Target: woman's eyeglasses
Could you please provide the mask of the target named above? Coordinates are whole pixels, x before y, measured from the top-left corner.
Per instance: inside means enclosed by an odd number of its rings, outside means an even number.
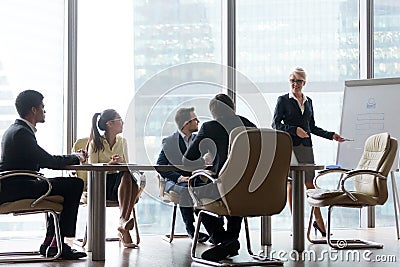
[[[291,84],[295,84],[295,83],[299,85],[303,83],[304,81],[305,80],[297,79],[299,80],[291,79],[289,80]]]
[[[122,124],[123,122],[122,118],[116,118],[118,119],[109,120],[113,122],[114,121],[120,121]]]

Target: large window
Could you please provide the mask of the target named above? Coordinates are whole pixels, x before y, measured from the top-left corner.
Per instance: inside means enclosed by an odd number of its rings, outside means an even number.
[[[64,153],[64,116],[63,112],[64,102],[64,34],[65,30],[64,15],[64,0],[39,0],[35,1],[25,0],[20,1],[2,0],[0,6],[0,139],[9,125],[18,117],[14,105],[16,96],[22,91],[28,89],[33,89],[43,93],[46,113],[46,123],[37,125],[38,131],[36,135],[39,144],[52,154],[60,154]],[[12,216],[1,224],[0,236],[8,236],[8,231],[17,230],[27,230],[32,229],[32,224],[21,223],[22,218]],[[38,222],[42,223],[43,219],[39,217]]]
[[[190,81],[216,75],[204,67],[184,68],[182,64],[196,62],[221,63],[221,1],[199,0],[169,1],[158,0],[139,0],[135,1],[78,1],[78,119],[78,137],[89,136],[91,120],[94,113],[109,108],[115,108],[125,119],[124,136],[135,149],[129,150],[129,158],[131,162],[154,164],[161,149],[162,138],[175,132],[174,113],[180,106],[196,106],[199,118],[210,118],[206,105],[198,105],[199,101],[221,91],[219,86],[208,86],[202,82],[179,84],[185,80]],[[172,211],[158,197],[156,173],[150,171],[147,175],[146,194],[141,198],[137,211],[142,233],[163,233],[169,230]],[[107,209],[115,215],[107,216],[107,223],[118,223],[118,209]],[[184,232],[182,220],[177,218],[177,232]],[[92,12],[95,5],[97,12]]]
[[[317,126],[338,132],[340,128],[340,119],[343,89],[345,80],[358,78],[358,0],[338,1],[296,1],[292,0],[278,1],[259,1],[238,1],[237,14],[237,69],[251,78],[258,86],[268,103],[267,110],[272,116],[277,97],[282,94],[287,93],[290,89],[288,80],[289,74],[296,66],[302,66],[307,72],[307,82],[304,93],[313,99]],[[337,144],[317,137],[313,139],[317,161],[322,164],[335,164]],[[265,125],[271,126],[272,117]]]
[[[379,1],[374,1],[374,75],[375,78],[400,77],[400,27],[398,22],[400,21],[400,2],[392,0],[383,0]]]
[[[345,80],[352,80],[360,78],[359,63],[359,13],[367,10],[359,10],[359,0],[338,1],[320,0],[299,1],[293,0],[265,1],[259,0],[247,1],[238,0],[237,5],[236,38],[237,64],[238,70],[252,79],[258,86],[261,94],[265,97],[268,104],[265,108],[271,118],[264,124],[270,127],[276,102],[278,96],[290,91],[288,80],[289,73],[297,66],[302,66],[307,72],[307,83],[304,89],[305,94],[313,99],[316,124],[325,129],[339,133]],[[375,27],[375,75],[382,77],[391,77],[398,76],[400,68],[398,63],[399,35],[399,3],[395,1],[374,1],[375,5],[374,15]],[[316,162],[322,164],[327,165],[336,164],[337,143],[313,135],[314,154]],[[346,227],[354,227],[358,225],[358,211],[343,211],[337,210],[335,218],[335,225]],[[376,210],[379,217],[377,224],[393,225],[393,221],[390,215],[394,212],[389,203],[383,207]],[[288,207],[281,216],[273,219],[285,222],[274,223],[272,227],[287,229],[290,222],[290,215]],[[242,88],[238,87],[238,95]],[[350,215],[354,220],[348,220]]]
[[[226,42],[227,9],[225,5],[231,1],[199,0],[166,1],[162,0],[110,0],[106,1],[87,0],[78,2],[77,99],[77,138],[89,136],[93,113],[114,107],[127,120],[125,125],[129,130],[124,137],[135,147],[130,161],[141,163],[154,163],[161,148],[161,139],[176,130],[173,118],[176,109],[182,106],[195,106],[201,121],[211,119],[207,106],[209,99],[216,93],[224,90],[225,69],[218,69],[219,64],[225,65],[226,47],[234,44]],[[242,80],[256,84],[256,93],[252,92],[246,98],[242,97],[248,88],[239,83],[236,89],[238,112],[248,117],[260,126],[270,127],[277,96],[289,91],[288,74],[296,66],[303,66],[309,76],[304,92],[313,99],[317,126],[339,133],[343,95],[344,81],[360,78],[360,53],[366,53],[359,50],[359,14],[367,10],[360,10],[359,0],[303,0],[236,0],[236,64]],[[37,89],[45,95],[46,123],[38,126],[37,141],[53,154],[66,152],[64,118],[71,114],[64,114],[64,71],[66,58],[64,54],[65,35],[65,0],[0,0],[0,136],[15,118],[14,99],[22,89]],[[400,75],[399,55],[400,17],[400,2],[395,0],[374,1],[374,77],[395,77]],[[142,233],[162,233],[169,230],[171,212],[158,199],[156,173],[147,173],[148,181],[145,195],[137,207]],[[313,140],[316,162],[323,164],[335,164],[337,143],[314,136]],[[393,225],[389,201],[384,207],[377,209],[379,216],[376,224]],[[282,223],[273,223],[274,228],[290,229],[290,212],[286,209],[277,219]],[[344,227],[358,226],[356,218],[350,226],[348,216],[358,216],[356,211],[349,214],[342,214],[336,218]],[[112,216],[107,216],[108,224],[117,224],[118,208]],[[178,232],[185,231],[182,222],[178,219]],[[251,103],[258,103],[263,95],[263,105],[254,107]]]
[[[1,113],[0,122],[0,133],[1,137],[7,127],[18,117],[14,105],[15,98],[19,92],[28,89],[33,89],[43,93],[46,112],[46,124],[38,124],[37,140],[42,146],[53,153],[63,153],[63,141],[64,131],[63,125],[64,81],[64,0],[14,1],[2,0],[0,4],[0,91],[1,95],[0,102]]]

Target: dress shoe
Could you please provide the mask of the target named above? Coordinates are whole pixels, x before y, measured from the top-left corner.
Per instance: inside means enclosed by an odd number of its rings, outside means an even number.
[[[64,243],[63,245],[62,243],[62,250],[60,258],[67,260],[76,260],[80,258],[86,257],[88,255],[84,252],[80,252],[76,250],[71,248],[71,247]],[[46,257],[54,257],[57,253],[57,247],[53,247],[44,245],[41,245],[40,250],[40,254]]]
[[[209,235],[206,234],[202,232],[199,232],[198,238],[197,241],[199,243],[204,243],[209,240]],[[194,233],[188,235],[191,237],[189,238],[194,239]]]
[[[211,237],[210,237],[208,241],[212,244],[214,245],[218,245],[220,242],[215,240]]]
[[[229,256],[234,256],[238,255],[238,251],[240,248],[240,244],[238,240],[232,240],[234,241],[230,241],[224,242],[202,253],[201,258],[207,260],[211,261],[218,262],[228,257]]]
[[[39,252],[42,256],[46,256],[46,251],[49,246],[50,245],[41,244],[39,251]]]

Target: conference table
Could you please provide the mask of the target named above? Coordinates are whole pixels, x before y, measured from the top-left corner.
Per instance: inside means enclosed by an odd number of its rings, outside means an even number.
[[[106,236],[105,225],[106,200],[105,199],[106,175],[108,171],[127,171],[140,173],[144,171],[171,171],[185,168],[183,166],[161,165],[149,165],[127,164],[110,165],[106,164],[84,164],[80,165],[71,165],[62,167],[61,170],[67,170],[86,171],[90,172],[88,180],[88,230],[87,228],[88,236],[88,251],[92,251],[92,261],[105,261],[105,240]]]
[[[292,249],[300,253],[304,251],[305,244],[304,231],[304,189],[305,175],[306,171],[313,171],[325,169],[323,165],[307,164],[294,164],[290,166],[290,170],[292,179],[292,229],[293,233],[292,240]],[[264,216],[261,220],[261,244],[262,250],[260,253],[260,258],[267,258],[269,255],[269,250],[272,244],[271,239],[271,216]]]
[[[84,164],[80,165],[70,165],[62,168],[63,170],[90,171],[88,182],[88,251],[92,251],[92,261],[105,261],[105,240],[106,236],[105,229],[105,222],[106,202],[105,197],[106,177],[107,171],[127,171],[140,173],[144,171],[166,171],[181,170],[185,168],[184,166],[161,165],[149,165],[127,164],[110,165],[106,164]],[[299,252],[304,251],[304,189],[305,171],[325,169],[323,165],[308,164],[298,164],[289,166],[292,174],[292,203],[293,243],[293,249]],[[271,218],[268,216],[262,217],[261,234],[261,245],[264,250],[264,255],[267,256],[267,252],[271,245]]]

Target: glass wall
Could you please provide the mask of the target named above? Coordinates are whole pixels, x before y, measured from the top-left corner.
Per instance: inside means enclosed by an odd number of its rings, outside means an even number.
[[[210,118],[204,99],[209,99],[211,95],[221,91],[219,86],[209,86],[206,82],[210,79],[217,82],[222,77],[215,72],[211,72],[200,62],[215,63],[221,63],[221,1],[200,0],[166,1],[157,0],[153,1],[138,0],[134,2],[134,27],[135,89],[136,93],[128,114],[135,117],[135,125],[127,123],[127,129],[131,126],[135,129],[129,133],[129,129],[123,133],[130,138],[130,145],[134,145],[135,162],[148,163],[155,163],[161,148],[162,139],[176,131],[176,126],[173,119],[177,108],[195,106],[197,114],[201,120]],[[172,207],[168,207],[158,199],[158,182],[155,173],[148,173],[146,195],[142,199],[139,215],[139,220],[146,226],[144,230],[150,233],[159,232],[164,233],[169,231],[172,215]],[[185,232],[182,221],[178,212],[176,232]],[[136,136],[133,144],[131,136]]]
[[[277,97],[290,92],[289,74],[297,66],[303,67],[307,74],[307,83],[303,90],[305,94],[313,100],[316,124],[320,127],[331,131],[340,132],[340,126],[344,81],[348,79],[357,79],[358,75],[358,0],[338,1],[319,0],[299,1],[291,0],[267,1],[237,1],[237,68],[250,77],[258,86],[262,94],[266,99],[268,104],[265,108],[270,115],[269,119],[266,123],[270,128]],[[314,136],[313,141],[315,159],[317,163],[326,165],[335,164],[336,158],[337,143]],[[287,206],[282,214],[273,218],[278,223],[273,223],[274,228],[288,229],[291,217]],[[340,222],[345,222],[343,216]],[[352,213],[356,217],[358,213]],[[346,220],[346,226],[350,226]]]
[[[344,84],[345,80],[353,80],[359,78],[359,12],[366,12],[359,10],[359,2],[355,0],[338,1],[318,0],[298,1],[294,0],[264,1],[260,0],[246,1],[238,0],[237,5],[237,68],[255,82],[266,99],[268,104],[265,108],[271,117],[275,107],[277,97],[290,91],[290,86],[288,80],[289,73],[297,66],[301,66],[307,71],[307,83],[304,89],[304,93],[313,100],[316,124],[322,128],[340,133],[340,126]],[[382,77],[393,77],[399,75],[398,56],[397,50],[399,45],[398,37],[400,28],[397,22],[399,17],[399,4],[395,1],[375,1],[375,75]],[[313,135],[315,162],[326,165],[336,164],[337,143]],[[350,227],[358,227],[358,210],[348,211],[338,209],[335,213],[335,226]],[[377,224],[393,224],[391,203],[377,209]],[[273,219],[280,223],[274,223],[272,227],[287,229],[290,222],[290,210],[286,207],[283,214]],[[268,118],[267,126],[271,126],[272,118]],[[240,95],[240,86],[237,91]]]
[[[16,96],[22,91],[28,89],[33,89],[43,93],[46,113],[46,123],[37,125],[38,130],[36,136],[39,144],[48,151],[55,154],[62,154],[64,149],[64,116],[63,112],[64,106],[64,49],[65,15],[64,0],[39,0],[35,1],[25,0],[20,1],[2,0],[0,4],[0,139],[8,127],[18,117],[14,105]],[[9,235],[9,231],[22,230],[30,230],[35,227],[31,223],[22,223],[24,218],[13,216],[2,218],[5,222],[1,224],[0,233],[2,237]],[[37,223],[42,225],[44,221],[40,216]],[[46,170],[42,171],[46,174],[50,172]],[[27,232],[21,232],[24,237]],[[18,233],[12,233],[13,236],[18,235]]]
[[[392,0],[382,0],[378,1],[374,1],[374,77],[377,78],[400,77],[400,26],[398,22],[400,21],[400,2]],[[376,220],[377,226],[391,226],[394,224],[393,195],[390,190],[388,200],[385,205],[376,207]],[[392,189],[391,179],[388,179],[389,189]],[[400,178],[397,171],[395,174],[396,179]]]
[[[210,119],[205,99],[221,91],[221,86],[207,85],[207,79],[215,81],[221,78],[220,71],[213,72],[201,64],[221,63],[221,1],[195,0],[173,1],[156,0],[112,1],[78,1],[78,119],[78,138],[89,135],[91,120],[94,113],[109,108],[115,108],[125,120],[123,136],[129,141],[129,162],[144,163],[155,163],[161,148],[161,139],[177,130],[173,118],[176,110],[183,106],[196,106],[199,119]],[[137,205],[137,212],[142,233],[163,233],[169,231],[172,209],[161,202],[158,196],[158,187],[156,173],[150,171],[147,175],[146,192]],[[106,209],[114,215],[107,216],[107,223],[112,229],[118,221],[118,209]],[[176,232],[184,232],[182,220],[178,216]],[[187,67],[184,63],[199,63]],[[92,12],[96,5],[96,13]]]
[[[400,21],[400,2],[393,0],[382,0],[378,1],[374,1],[374,78],[400,77],[400,27],[398,22]]]

